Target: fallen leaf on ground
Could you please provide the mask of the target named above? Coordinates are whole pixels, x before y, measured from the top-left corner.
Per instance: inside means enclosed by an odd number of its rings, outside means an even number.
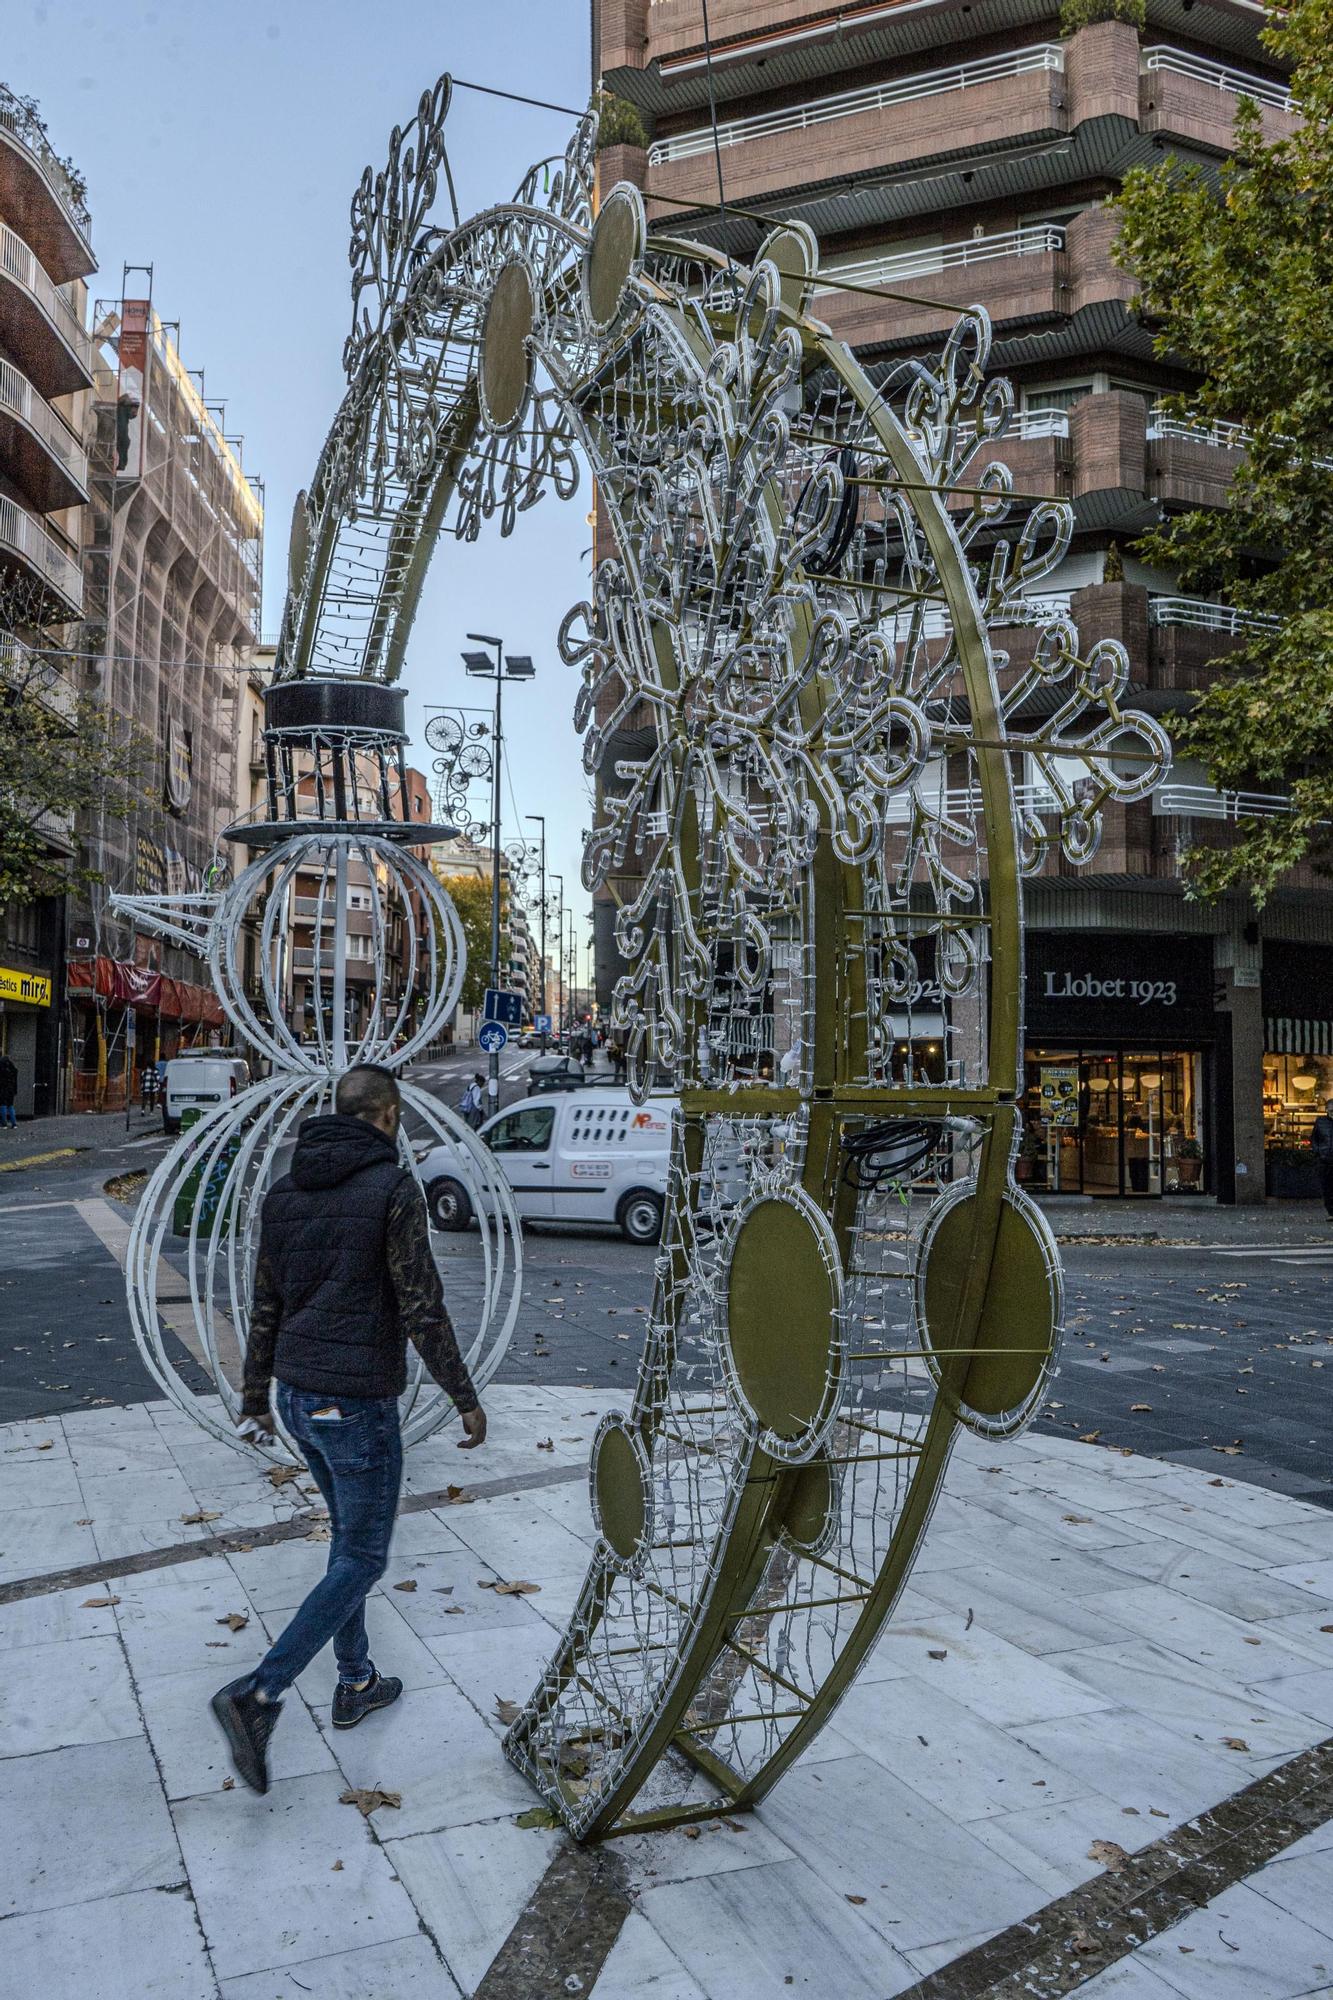
[[[1243,1447],[1238,1443],[1227,1445],[1215,1445],[1210,1447],[1216,1452],[1226,1455],[1243,1455]]]
[[[416,1580],[412,1579],[408,1579],[395,1583],[392,1587],[396,1590],[402,1592],[415,1592],[418,1587]]]
[[[1259,1646],[1262,1642],[1259,1637],[1246,1635],[1243,1638],[1243,1642],[1252,1646]]]
[[[98,1597],[92,1597],[83,1601],[83,1608],[106,1608],[116,1605],[121,1601],[118,1596],[109,1595]]]
[[[1130,1413],[1151,1413],[1152,1409],[1152,1405],[1145,1403],[1136,1403],[1130,1406]]]
[[[521,1706],[514,1701],[495,1695],[495,1712],[498,1719],[505,1724],[509,1725],[516,1721],[521,1712]]]
[[[75,1525],[92,1525],[95,1517],[83,1517],[76,1520]]]
[[[698,1840],[701,1836],[701,1828],[696,1825],[687,1825],[682,1830],[685,1838],[692,1840]]]
[[[1222,1739],[1225,1746],[1237,1752],[1249,1752],[1249,1746],[1246,1740],[1239,1737],[1227,1736]]]
[[[539,1593],[541,1587],[535,1583],[528,1580],[505,1581],[497,1579],[478,1579],[478,1587],[493,1590],[498,1595],[518,1595]]]
[[[340,1795],[340,1803],[356,1806],[365,1818],[380,1807],[400,1808],[402,1796],[399,1792],[386,1790],[376,1787],[363,1788],[349,1788]]]
[[[40,1451],[45,1451],[53,1449],[53,1440],[49,1439],[38,1443],[36,1449]]]
[[[267,1469],[266,1475],[272,1486],[276,1489],[302,1477],[305,1467],[276,1465]]]
[[[451,1504],[466,1504],[471,1502],[474,1496],[461,1487],[451,1483],[446,1489],[446,1503]]]
[[[221,1625],[226,1624],[232,1632],[237,1632],[245,1628],[249,1622],[249,1615],[237,1612],[232,1612],[218,1618],[214,1621]]]
[[[332,1865],[330,1872],[342,1872],[345,1867],[341,1859],[336,1859]]]
[[[1079,1434],[1078,1441],[1092,1443],[1097,1441],[1100,1437],[1101,1433],[1099,1429],[1085,1434]]]
[[[559,1826],[560,1822],[557,1816],[548,1808],[541,1806],[533,1806],[516,1817],[514,1824],[523,1830],[540,1829],[553,1829]]]
[[[1100,1948],[1095,1940],[1085,1929],[1074,1932],[1071,1938],[1071,1944],[1074,1951],[1081,1954],[1095,1953]]]
[[[305,1537],[307,1541],[317,1543],[329,1542],[331,1538],[331,1532],[327,1523],[317,1523],[310,1528]]]
[[[443,1615],[465,1615],[464,1608],[458,1605],[443,1606]]]
[[[847,1893],[845,1897],[849,1904],[860,1906],[865,1904],[866,1899],[863,1895]]]
[[[180,1520],[183,1524],[190,1525],[206,1523],[221,1518],[220,1511],[200,1509],[192,1513],[181,1514]]]
[[[1068,1524],[1086,1525],[1092,1523],[1092,1517],[1083,1516],[1076,1513],[1064,1514],[1062,1520]]]
[[[1126,1865],[1130,1858],[1128,1852],[1118,1842],[1102,1839],[1094,1839],[1089,1847],[1087,1858],[1099,1863],[1110,1872],[1117,1872]]]
[[[930,1649],[927,1656],[935,1660],[943,1660],[947,1658],[947,1649]]]
[[[234,1777],[227,1777],[222,1782],[221,1789],[228,1790],[234,1789],[235,1781]]]

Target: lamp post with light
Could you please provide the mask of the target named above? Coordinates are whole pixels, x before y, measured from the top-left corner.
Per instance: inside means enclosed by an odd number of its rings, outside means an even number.
[[[533,679],[536,670],[530,657],[505,655],[501,638],[469,632],[466,637],[477,646],[496,649],[493,662],[488,652],[465,652],[461,655],[469,677],[495,681],[494,744],[492,779],[492,859],[491,988],[499,990],[501,891],[501,772],[503,753],[502,716],[502,689],[506,680],[523,681]],[[488,1095],[492,1113],[499,1108],[500,1061],[498,1048],[488,1056]]]
[[[540,1011],[544,1018],[548,1015],[546,965],[546,820],[545,815],[529,813],[524,817],[540,825],[540,883],[539,906],[540,939],[539,943]],[[545,1053],[549,1045],[549,1033],[544,1030],[541,1039],[542,1049]]]

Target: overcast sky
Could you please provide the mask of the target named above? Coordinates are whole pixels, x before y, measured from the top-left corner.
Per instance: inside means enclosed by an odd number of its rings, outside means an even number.
[[[89,282],[95,296],[120,297],[123,264],[153,264],[152,299],[162,319],[180,321],[183,362],[204,372],[208,399],[225,399],[228,434],[244,434],[246,469],[263,476],[267,491],[265,634],[279,625],[292,499],[307,482],[345,384],[339,360],[349,321],[348,202],[366,164],[383,165],[390,128],[413,115],[420,93],[443,72],[575,107],[588,101],[588,0],[362,0],[122,0],[110,7],[73,0],[3,0],[0,79],[40,100],[57,152],[71,156],[87,177],[99,274]],[[578,880],[580,835],[590,811],[571,718],[576,678],[556,657],[556,628],[587,585],[587,483],[569,504],[545,498],[505,541],[493,530],[472,546],[442,543],[414,629],[406,672],[415,762],[430,770],[420,737],[425,703],[474,700],[486,690],[465,682],[457,654],[468,630],[500,633],[511,650],[533,656],[538,680],[509,690],[505,724],[518,809],[547,813],[552,865],[587,908]],[[564,151],[570,119],[458,89],[445,133],[463,215],[511,196],[529,162]],[[517,827],[506,789],[503,837],[537,830]]]

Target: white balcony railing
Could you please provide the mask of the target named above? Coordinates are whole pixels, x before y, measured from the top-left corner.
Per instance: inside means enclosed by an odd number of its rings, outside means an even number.
[[[1243,451],[1252,440],[1252,433],[1240,425],[1227,422],[1196,423],[1189,420],[1165,415],[1154,408],[1150,414],[1146,434],[1148,441],[1171,438],[1196,442],[1223,449]]]
[[[892,280],[924,276],[943,270],[1007,257],[1049,254],[1065,249],[1065,230],[1058,225],[1040,224],[936,246],[924,246],[908,251],[888,252],[880,256],[833,267],[826,275],[848,286],[872,286]],[[825,284],[816,288],[816,296],[827,296],[838,291],[839,284]]]
[[[86,451],[73,431],[19,370],[0,356],[0,404],[14,412],[41,441],[83,491],[87,491],[88,462]]]
[[[25,691],[43,702],[48,709],[66,721],[73,722],[78,699],[73,686],[61,668],[49,657],[37,654],[10,632],[0,630],[0,684]]]
[[[38,570],[78,615],[82,609],[82,573],[78,564],[36,519],[6,495],[0,494],[0,544],[14,550],[32,567]]]
[[[1192,597],[1163,594],[1149,597],[1148,620],[1150,625],[1199,628],[1237,635],[1251,631],[1278,630],[1283,622],[1275,615],[1248,611]]]
[[[1059,44],[1043,43],[999,55],[907,76],[745,118],[723,122],[717,128],[716,143],[729,148],[754,139],[797,131],[867,111],[952,93],[1003,78],[1036,71],[1062,71],[1065,53]],[[711,153],[715,144],[712,126],[694,128],[657,142],[648,149],[652,166]]]
[[[1292,94],[1289,89],[1274,80],[1232,68],[1195,54],[1164,45],[1156,45],[1142,50],[1141,67],[1144,72],[1165,71],[1206,83],[1225,95],[1250,97],[1261,105],[1286,111],[1294,109]]]
[[[1068,410],[1024,410],[1015,412],[1006,435],[1024,440],[1036,440],[1055,437],[1068,437],[1070,428]]]
[[[91,338],[72,303],[52,282],[26,243],[7,226],[0,224],[0,269],[26,289],[38,303],[87,373],[91,374]]]
[[[75,189],[64,163],[59,159],[40,120],[7,86],[0,84],[0,127],[11,134],[38,163],[43,175],[85,244],[90,246],[91,218],[86,202]]]

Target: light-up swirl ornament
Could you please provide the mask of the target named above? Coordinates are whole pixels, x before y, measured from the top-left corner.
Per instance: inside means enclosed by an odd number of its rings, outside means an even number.
[[[1020,1122],[1023,873],[1095,852],[1105,803],[1145,798],[1165,772],[1169,748],[1156,722],[1121,708],[1129,664],[1112,641],[1083,652],[1069,612],[1037,595],[1068,549],[1070,510],[1041,500],[1007,533],[1016,500],[1007,468],[988,459],[1013,414],[1008,385],[985,381],[990,325],[979,309],[963,313],[933,370],[916,363],[876,385],[813,313],[818,246],[804,227],[778,228],[746,269],[707,248],[650,234],[638,190],[619,185],[594,210],[592,121],[576,134],[543,202],[535,168],[513,201],[440,231],[426,219],[444,164],[442,83],[356,197],[353,245],[358,324],[348,348],[349,390],[298,518],[278,674],[396,678],[432,549],[574,489],[581,459],[596,477],[599,550],[589,598],[564,621],[560,649],[583,679],[576,714],[599,793],[584,879],[618,901],[616,1019],[631,1048],[631,1099],[599,1135],[609,1152],[652,1090],[678,1100],[665,1228],[633,1404],[600,1425],[590,1468],[598,1546],[564,1638],[505,1745],[579,1838],[752,1806],[821,1727],[887,1620],[922,1539],[959,1426],[1000,1440],[1031,1420],[1053,1368],[1063,1309],[1055,1243],[1011,1171]]]

